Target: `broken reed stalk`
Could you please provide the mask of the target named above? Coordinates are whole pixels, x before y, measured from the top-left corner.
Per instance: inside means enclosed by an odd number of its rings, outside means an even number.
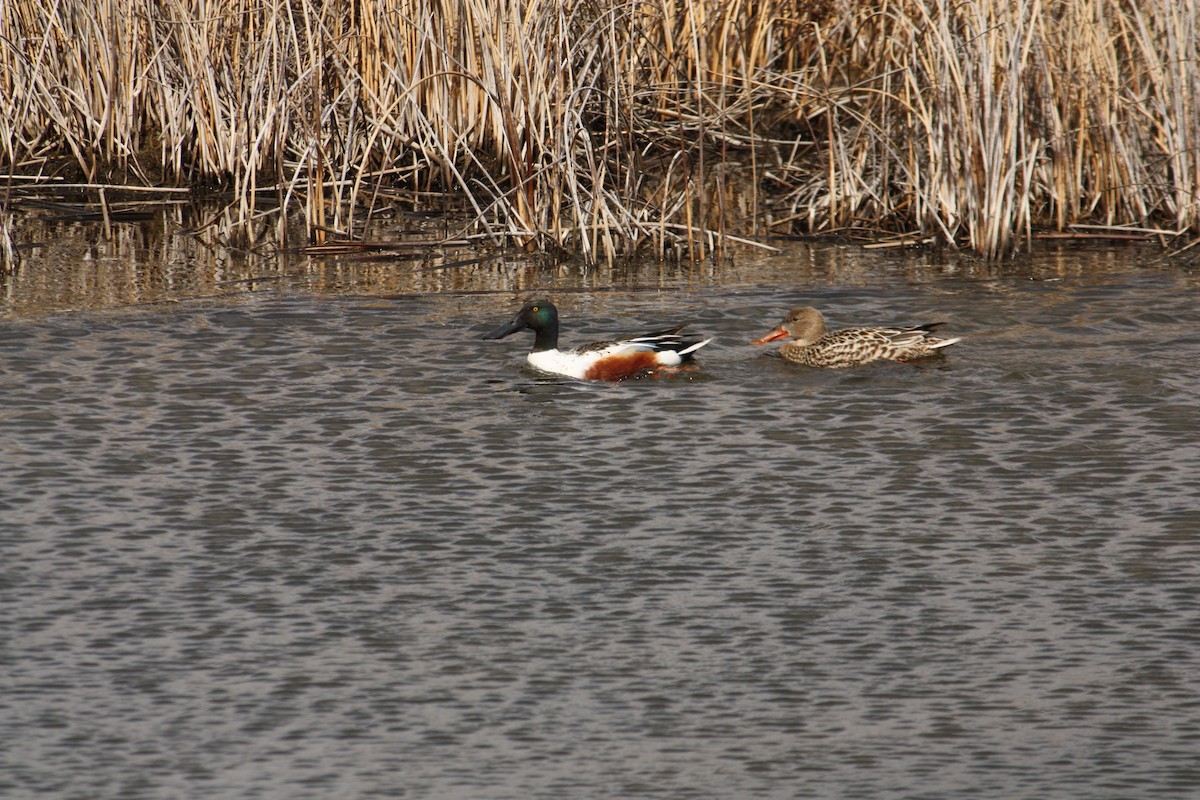
[[[863,228],[964,245],[993,258],[1010,253],[1042,227],[1062,231],[1079,222],[1109,225],[1168,224],[1178,232],[1200,233],[1200,28],[1197,3],[1172,0],[897,0],[881,4],[824,0],[360,0],[104,0],[8,0],[0,10],[0,165],[7,173],[52,173],[67,158],[86,181],[219,185],[232,194],[223,229],[233,244],[284,243],[283,210],[303,209],[310,240],[368,238],[379,197],[399,191],[458,194],[474,219],[469,227],[492,242],[610,261],[627,253],[699,259],[719,254],[722,240],[758,230],[791,234]]]

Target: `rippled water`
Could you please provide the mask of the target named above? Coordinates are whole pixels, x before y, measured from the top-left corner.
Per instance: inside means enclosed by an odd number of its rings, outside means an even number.
[[[527,336],[486,343],[478,336],[515,311],[513,295],[443,295],[384,300],[289,293],[0,321],[0,635],[0,793],[6,797],[403,798],[1125,798],[1192,797],[1200,785],[1200,312],[1197,279],[1183,272],[1135,269],[1054,280],[892,273],[859,280],[683,285],[667,291],[557,295],[569,343],[686,318],[715,339],[695,372],[606,386],[542,377],[522,368]],[[746,344],[799,302],[820,306],[834,324],[946,321],[965,340],[940,361],[829,373],[797,368]]]

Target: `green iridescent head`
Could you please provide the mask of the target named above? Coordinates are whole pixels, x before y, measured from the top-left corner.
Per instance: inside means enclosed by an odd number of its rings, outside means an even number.
[[[535,331],[557,325],[558,315],[556,307],[548,300],[543,298],[529,301],[522,308],[516,318],[524,321],[525,326]]]
[[[527,301],[511,321],[500,326],[483,336],[484,339],[499,339],[525,329],[532,329],[535,333],[535,350],[556,349],[559,323],[557,309],[548,299],[540,298]]]

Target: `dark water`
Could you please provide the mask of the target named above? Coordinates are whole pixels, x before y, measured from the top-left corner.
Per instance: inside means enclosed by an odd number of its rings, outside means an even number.
[[[695,373],[602,386],[535,376],[521,367],[527,339],[477,339],[516,308],[512,295],[437,295],[385,301],[288,293],[0,320],[0,760],[0,794],[14,798],[801,798],[1194,798],[1200,786],[1200,284],[1187,272],[1133,266],[1048,280],[892,271],[857,277],[694,281],[662,292],[574,293],[558,297],[571,343],[688,317],[714,340]],[[965,340],[940,361],[824,373],[791,366],[746,344],[799,302],[821,306],[834,323],[946,321]]]

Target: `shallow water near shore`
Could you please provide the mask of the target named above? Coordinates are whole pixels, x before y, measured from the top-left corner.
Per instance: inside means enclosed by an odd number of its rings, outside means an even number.
[[[1200,524],[1200,279],[1132,251],[1065,251],[1004,271],[830,245],[807,245],[717,271],[641,265],[618,274],[516,265],[453,273],[458,284],[422,289],[411,275],[380,286],[358,267],[292,271],[264,292],[175,274],[181,290],[93,304],[58,297],[35,307],[10,299],[0,322],[0,630],[4,640],[0,718],[0,791],[5,797],[486,798],[1128,798],[1191,797],[1200,785]],[[517,287],[550,289],[562,312],[566,344],[683,321],[713,339],[692,371],[607,385],[540,376],[522,367],[528,336],[481,342],[480,335],[516,311]],[[947,322],[946,334],[965,337],[940,360],[829,373],[795,367],[748,343],[799,303],[821,307],[831,324]]]

